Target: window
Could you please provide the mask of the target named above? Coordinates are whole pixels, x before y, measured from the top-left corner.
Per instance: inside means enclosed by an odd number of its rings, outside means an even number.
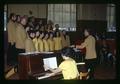
[[[48,4],[48,20],[52,20],[54,23],[55,24],[59,24],[60,28],[58,29],[62,30],[71,31],[76,31],[76,4]]]
[[[115,5],[113,4],[108,4],[107,9],[107,31],[110,32],[116,32],[116,28],[115,15]]]
[[[7,21],[7,5],[5,5],[4,8],[4,31],[6,31]]]

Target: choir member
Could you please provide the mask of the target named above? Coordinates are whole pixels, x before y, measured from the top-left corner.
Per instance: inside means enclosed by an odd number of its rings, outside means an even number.
[[[43,21],[41,20],[40,19],[38,23],[40,27],[43,25]]]
[[[64,29],[61,34],[62,42],[62,46],[63,48],[71,46],[70,45],[70,38],[66,31]]]
[[[39,51],[38,43],[38,39],[40,35],[40,33],[38,29],[36,32],[35,30],[35,38],[33,40],[34,45],[37,52]]]
[[[38,44],[39,52],[43,52],[44,50],[44,46],[43,41],[44,33],[42,32],[40,32],[40,37],[38,39]]]
[[[7,25],[8,41],[8,46],[7,59],[7,64],[11,65],[15,64],[13,63],[14,61],[15,55],[14,54],[15,50],[16,38],[16,23],[15,25],[16,15],[13,13],[11,13],[9,19],[9,21]]]
[[[48,33],[46,31],[44,34],[43,43],[44,47],[44,51],[47,52],[49,51],[49,47],[48,38]]]
[[[50,32],[49,35],[48,44],[49,42],[49,47],[50,51],[54,51],[55,43],[53,39],[54,37],[52,36],[54,36],[52,32]]]
[[[59,24],[55,24],[55,31],[59,31]]]
[[[25,51],[26,53],[31,52],[35,52],[35,47],[33,41],[32,41],[35,36],[34,32],[32,31],[28,31],[27,34],[28,32],[28,36],[26,40],[25,41]]]
[[[47,24],[45,24],[44,27],[45,32],[47,32]]]
[[[57,30],[55,33],[54,39],[55,45],[55,50],[61,50],[62,48],[62,40],[60,34],[59,30],[58,32]]]
[[[48,20],[47,25],[51,25],[52,29],[54,26],[54,24],[52,20]]]
[[[16,15],[16,20],[15,24],[16,22],[16,28],[19,23],[20,25],[20,20],[21,16],[20,15]]]
[[[42,32],[46,31],[45,30],[45,29],[44,25],[41,25],[40,30]]]
[[[40,25],[38,24],[35,25],[35,30],[40,30]]]
[[[28,20],[27,27],[28,25],[31,29],[32,30],[34,30],[35,24],[34,26],[35,20],[36,19],[32,16],[33,17],[29,17]],[[34,29],[32,29],[32,28],[33,28]]]
[[[16,35],[15,33],[16,39],[16,44],[17,52],[17,56],[15,57],[17,57],[19,53],[24,53],[25,51],[25,41],[27,37],[27,34],[24,27],[25,26],[27,22],[27,18],[25,17],[21,17],[21,19],[20,24],[17,26],[16,31]]]
[[[48,24],[47,27],[47,32],[53,32],[53,28],[52,25]]]

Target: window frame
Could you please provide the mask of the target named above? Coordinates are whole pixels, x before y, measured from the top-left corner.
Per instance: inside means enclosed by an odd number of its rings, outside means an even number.
[[[8,7],[6,3],[4,6],[4,31],[7,31],[7,27],[8,19]],[[6,12],[6,16],[5,14]],[[6,7],[5,8],[5,6],[6,6]]]
[[[116,28],[115,16],[115,10],[116,12],[115,8],[115,4],[108,4],[107,7],[107,32],[116,32]],[[111,23],[113,26],[114,28],[115,26],[115,29],[113,31],[110,27]],[[113,6],[114,8],[114,14],[111,14],[112,8]],[[112,15],[113,18],[111,18]],[[113,19],[113,23],[112,20],[111,19]]]
[[[77,4],[69,4],[70,5],[70,17],[71,17],[71,15],[75,13],[75,20],[76,21],[74,25],[75,25],[75,27],[70,28],[70,30],[69,30],[69,27],[66,27],[65,30],[69,32],[76,32],[76,27],[77,27],[77,24],[76,23],[77,23],[77,20],[76,17],[77,17],[77,12],[76,11],[77,11]],[[55,6],[56,4],[49,4],[47,5],[47,20],[52,20],[49,18],[49,15],[48,15],[49,13],[48,12],[49,12],[49,9],[48,8],[49,6],[48,5],[53,5],[53,8],[55,8]],[[72,9],[71,5],[75,5],[75,12],[71,12]],[[71,18],[70,18],[69,24],[70,24],[70,26],[73,25],[71,23],[74,21],[71,21]],[[64,30],[64,28],[63,27],[62,28],[59,28],[60,30]],[[55,17],[53,17],[53,22],[56,20],[54,19]],[[62,18],[62,26],[63,26],[63,18]],[[63,13],[62,13],[62,17],[63,17]],[[62,6],[62,9],[63,9],[63,6]],[[54,26],[56,23],[54,23]],[[52,10],[54,11],[55,9]],[[62,4],[62,5],[64,5]],[[63,10],[62,11],[63,12]],[[55,12],[57,12],[55,11]],[[71,13],[73,13],[71,14]],[[54,14],[54,13],[53,13]],[[55,15],[54,16],[55,16]],[[59,22],[59,21],[58,21]]]

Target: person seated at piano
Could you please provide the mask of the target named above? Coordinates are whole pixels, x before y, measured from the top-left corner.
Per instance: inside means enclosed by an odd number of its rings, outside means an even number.
[[[32,41],[35,36],[34,32],[32,31],[28,31],[28,33],[27,31],[28,35],[27,39],[25,41],[25,50],[26,54],[28,52],[34,52],[35,51],[35,47],[33,41]]]
[[[62,57],[64,61],[62,62],[61,63],[58,68],[54,70],[45,65],[43,66],[48,69],[55,74],[52,75],[54,75],[58,73],[62,72],[64,80],[71,80],[72,79],[73,80],[78,78],[79,76],[79,74],[75,60],[71,58],[71,53],[72,55],[71,50],[71,48],[63,48],[62,51]]]
[[[38,29],[37,31],[36,29],[35,34],[35,38],[33,40],[34,45],[37,52],[39,51],[38,46],[38,39],[40,34]]]
[[[44,50],[44,46],[43,42],[44,32],[41,31],[40,33],[40,37],[38,39],[38,44],[39,52],[43,52]]]
[[[54,38],[55,46],[55,50],[57,50],[57,51],[62,49],[62,39],[60,35],[60,32],[59,31],[55,31]]]
[[[50,32],[49,35],[48,44],[49,42],[49,47],[50,51],[54,51],[54,45],[55,47],[54,43],[55,44],[53,39],[53,35],[54,36],[52,32]]]
[[[44,51],[47,52],[49,51],[49,46],[48,39],[49,35],[48,37],[48,32],[45,32],[44,35],[43,41]]]

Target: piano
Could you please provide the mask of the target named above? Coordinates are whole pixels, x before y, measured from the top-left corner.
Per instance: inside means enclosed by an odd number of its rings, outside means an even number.
[[[23,53],[19,54],[18,59],[18,70],[19,78],[20,80],[27,79],[32,79],[30,78],[35,79],[44,79],[46,78],[51,79],[58,78],[54,76],[60,76],[61,78],[62,74],[57,74],[53,76],[49,75],[54,73],[50,72],[49,73],[48,75],[48,71],[45,71],[43,65],[44,65],[43,60],[44,58],[55,57],[57,58],[57,63],[58,67],[59,65],[62,61],[64,59],[62,59],[60,51],[56,51],[52,53],[47,52],[45,53],[46,52],[41,53],[37,52],[38,53]],[[40,74],[43,74],[42,76],[44,77],[42,78],[38,78],[42,75]]]
[[[63,60],[61,56],[61,55],[60,51],[55,51],[53,52],[39,52],[23,53],[19,54],[18,59],[18,70],[19,78],[20,80],[27,79],[29,80],[30,79],[40,80],[45,79],[54,79],[56,80],[62,78],[62,73],[55,74],[56,75],[50,75],[52,74],[53,74],[53,73],[49,71],[45,71],[44,67],[42,66],[44,65],[43,60],[44,58],[55,57],[56,57],[57,61],[57,65],[58,67]],[[81,62],[82,61],[78,58],[80,55],[78,50],[76,50],[77,54],[77,58],[76,59],[76,54],[75,57],[71,57],[75,59],[75,61],[77,60],[77,62]],[[82,69],[81,68],[80,66],[80,69],[78,65],[78,70]]]

